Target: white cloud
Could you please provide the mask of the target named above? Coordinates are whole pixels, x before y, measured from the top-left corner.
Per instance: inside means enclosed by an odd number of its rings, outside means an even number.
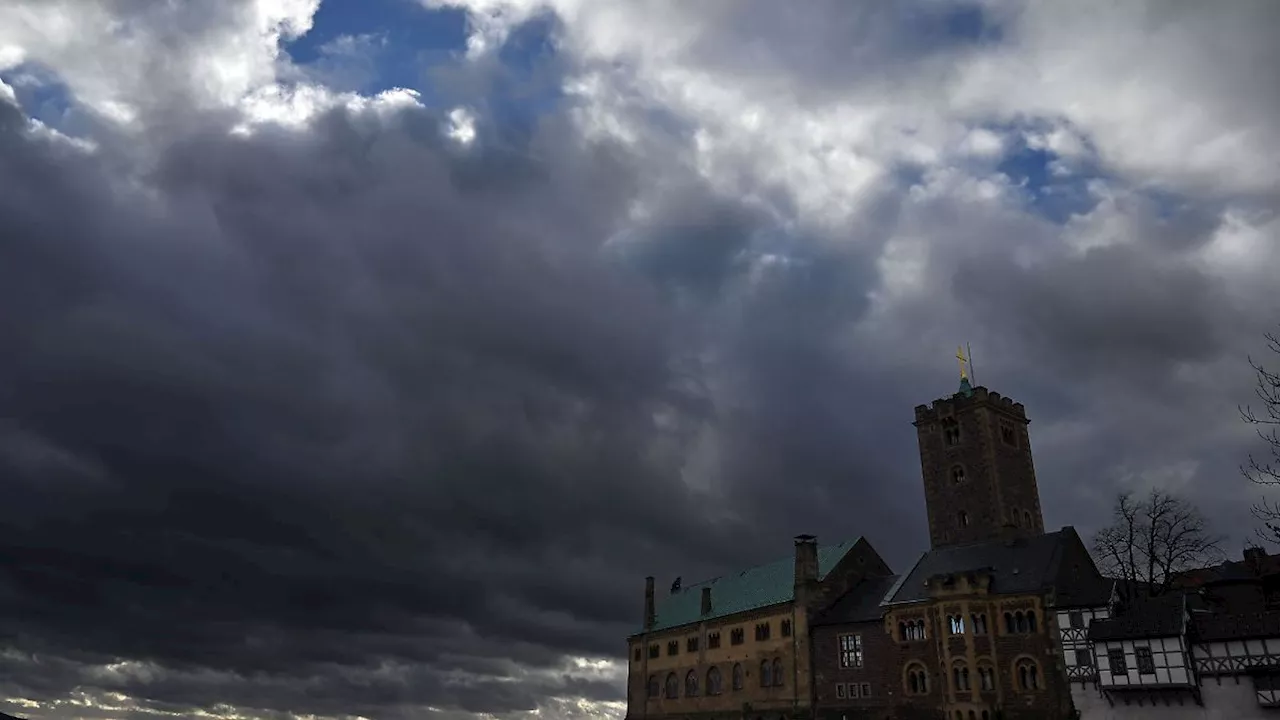
[[[469,145],[475,140],[476,134],[475,124],[476,120],[471,110],[459,106],[448,113],[448,119],[449,123],[446,132],[447,136],[464,146]]]

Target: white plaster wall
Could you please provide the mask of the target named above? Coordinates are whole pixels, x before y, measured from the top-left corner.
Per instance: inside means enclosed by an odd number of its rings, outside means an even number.
[[[1248,677],[1241,677],[1237,685],[1235,678],[1226,677],[1219,686],[1217,679],[1207,678],[1202,681],[1201,688],[1204,706],[1197,706],[1188,696],[1180,707],[1176,701],[1167,706],[1162,703],[1154,706],[1147,702],[1140,706],[1135,702],[1127,706],[1118,698],[1113,706],[1108,705],[1107,701],[1092,684],[1081,687],[1079,683],[1072,686],[1072,698],[1076,708],[1081,712],[1081,720],[1276,720],[1276,711],[1263,709],[1258,705],[1253,683]]]

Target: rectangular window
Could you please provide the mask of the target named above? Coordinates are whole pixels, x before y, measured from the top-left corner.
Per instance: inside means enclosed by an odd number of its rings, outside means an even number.
[[[716,649],[720,647],[720,636],[719,632],[710,632],[707,636],[707,645],[708,649]]]
[[[771,635],[771,627],[770,623],[766,622],[764,623],[760,623],[755,626],[755,639],[758,641],[762,641],[770,639]]]
[[[836,683],[836,696],[838,699],[842,699],[846,697],[846,685],[843,683]]]
[[[669,641],[667,648],[667,656],[674,656],[678,654],[679,650],[679,641]]]
[[[859,685],[856,683],[849,683],[847,691],[847,697],[851,699],[855,699],[859,697]]]
[[[686,645],[686,651],[690,653],[698,652],[699,646],[699,638],[695,636],[687,638]]]
[[[744,643],[744,628],[736,628],[731,631],[731,645],[736,646]]]
[[[852,634],[840,635],[838,639],[839,647],[839,662],[841,668],[861,668],[863,664],[863,649],[860,635]]]
[[[870,689],[871,685],[865,682],[860,684],[861,696],[865,698],[870,697],[871,693]]]
[[[660,654],[660,649],[658,644],[652,644],[649,646],[649,650],[648,654],[650,659],[658,658]]]
[[[785,619],[781,621],[781,633],[782,637],[790,637],[792,633],[792,625],[790,619]]]
[[[1093,660],[1092,651],[1085,649],[1087,650],[1075,650],[1075,662],[1077,666],[1090,667],[1093,665]]]
[[[1127,674],[1127,667],[1124,650],[1120,649],[1113,649],[1108,651],[1108,661],[1111,674]]]
[[[1148,647],[1138,647],[1134,650],[1139,673],[1148,675],[1155,674],[1155,667],[1151,649]]]

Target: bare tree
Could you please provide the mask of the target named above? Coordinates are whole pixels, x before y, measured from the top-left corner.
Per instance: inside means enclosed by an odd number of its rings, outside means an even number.
[[[1142,594],[1157,595],[1167,591],[1178,574],[1193,569],[1207,566],[1221,560],[1223,555],[1219,547],[1222,538],[1211,533],[1203,515],[1186,500],[1158,489],[1153,489],[1147,496],[1136,499],[1132,493],[1119,494],[1114,508],[1112,524],[1099,530],[1092,538],[1093,552],[1100,569],[1105,575],[1126,581],[1120,584],[1124,592],[1137,591]]]
[[[1257,381],[1256,394],[1262,404],[1261,412],[1255,413],[1251,405],[1240,408],[1242,419],[1256,427],[1258,435],[1266,445],[1271,457],[1260,459],[1250,453],[1247,463],[1241,466],[1242,473],[1254,483],[1265,486],[1280,486],[1280,372],[1270,371],[1249,356],[1248,361],[1255,372]],[[1265,541],[1280,544],[1280,504],[1273,500],[1265,498],[1253,507],[1253,513],[1264,525],[1257,532]],[[1280,338],[1268,332],[1265,336],[1270,350],[1280,356]]]

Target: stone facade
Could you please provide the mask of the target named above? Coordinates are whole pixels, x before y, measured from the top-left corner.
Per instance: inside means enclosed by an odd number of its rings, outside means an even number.
[[[1023,405],[982,387],[969,389],[966,384],[961,393],[914,409],[931,543],[934,548],[1035,535],[1045,532],[1031,451],[1027,417]]]
[[[819,569],[817,539],[803,535],[795,540],[794,579],[787,577],[791,598],[782,602],[666,628],[658,627],[663,603],[649,595],[653,583],[646,584],[646,623],[650,628],[629,638],[628,719],[763,718],[767,720],[810,717],[813,701],[810,618],[813,612],[845,593],[865,577],[888,575],[889,568],[866,540],[855,541],[824,575]],[[705,598],[702,616],[714,615],[715,582],[711,581],[672,593],[698,592]]]

